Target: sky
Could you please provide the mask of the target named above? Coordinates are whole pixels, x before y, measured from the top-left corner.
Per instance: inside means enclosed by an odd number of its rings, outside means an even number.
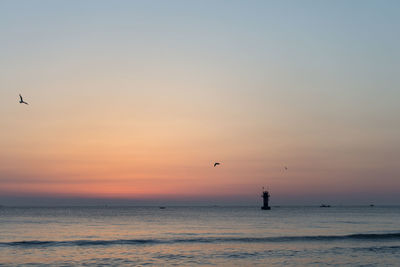
[[[4,1],[0,3],[0,204],[13,205],[94,204],[152,204],[156,203],[195,204],[260,205],[262,185],[271,191],[271,203],[276,205],[363,204],[400,204],[400,104],[400,1],[214,1],[61,1]],[[18,104],[20,92],[29,105]],[[215,161],[222,162],[219,167],[212,166]]]

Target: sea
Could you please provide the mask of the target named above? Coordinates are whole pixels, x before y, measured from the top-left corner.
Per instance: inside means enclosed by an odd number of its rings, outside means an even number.
[[[164,210],[159,207],[0,207],[0,266],[400,266],[400,206],[344,206],[324,208],[318,207],[287,206],[273,207],[268,212],[257,207],[230,207],[226,206],[192,207],[167,206]]]

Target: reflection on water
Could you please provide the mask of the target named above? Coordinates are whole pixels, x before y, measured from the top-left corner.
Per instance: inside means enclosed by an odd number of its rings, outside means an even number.
[[[36,264],[69,265],[94,265],[98,264],[123,265],[204,265],[212,264],[229,266],[272,265],[313,265],[345,264],[354,266],[366,264],[393,266],[398,261],[400,254],[400,207],[332,207],[328,210],[317,207],[281,207],[268,211],[262,211],[257,207],[172,207],[162,210],[157,207],[78,207],[56,208],[6,208],[0,209],[0,265]]]

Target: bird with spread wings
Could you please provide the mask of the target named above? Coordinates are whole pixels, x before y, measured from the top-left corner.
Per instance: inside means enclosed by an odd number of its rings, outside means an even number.
[[[28,103],[24,101],[22,96],[23,95],[19,94],[20,99],[19,103],[29,105]]]

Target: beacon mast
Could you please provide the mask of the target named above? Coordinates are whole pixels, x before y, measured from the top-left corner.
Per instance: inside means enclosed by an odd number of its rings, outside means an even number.
[[[269,210],[272,208],[269,205],[269,201],[270,195],[268,191],[266,189],[265,191],[263,186],[263,191],[261,198],[262,196],[263,200],[263,206],[260,208],[263,210]]]

